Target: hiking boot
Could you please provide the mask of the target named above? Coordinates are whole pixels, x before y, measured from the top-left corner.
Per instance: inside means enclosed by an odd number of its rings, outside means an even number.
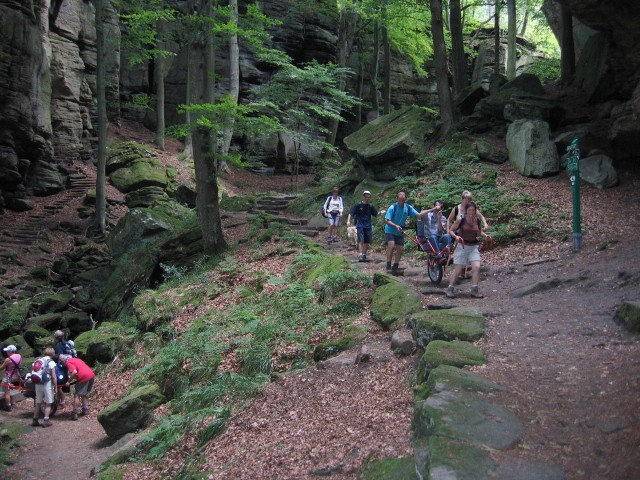
[[[472,286],[471,289],[471,294],[470,292],[471,297],[476,298],[484,298],[482,294],[480,294],[478,290],[478,286]]]
[[[366,255],[367,254],[363,254],[362,257],[362,261],[365,262],[369,262],[369,260]]]
[[[400,273],[398,264],[394,264],[391,269],[391,274],[395,276],[398,276]]]
[[[44,429],[45,428],[52,426],[52,424],[49,419],[44,419],[41,425]]]
[[[71,412],[71,419],[75,421],[78,420],[78,414],[75,410]]]
[[[364,262],[365,260],[365,255],[363,254],[359,254],[358,259],[359,262]]]
[[[39,423],[37,418],[33,418],[32,423],[31,425],[35,427],[38,426],[40,426],[40,423]]]
[[[451,285],[447,287],[446,293],[446,297],[449,298],[455,298],[454,287]]]
[[[390,273],[392,269],[391,265],[389,262],[386,266],[386,272]]]
[[[88,415],[89,411],[89,408],[87,407],[83,407],[81,413],[82,416]]]
[[[9,405],[4,405],[2,408],[3,410],[7,412],[11,412],[12,411],[12,407]]]

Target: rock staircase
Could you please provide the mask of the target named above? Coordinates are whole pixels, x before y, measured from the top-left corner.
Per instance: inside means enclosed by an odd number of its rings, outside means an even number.
[[[291,201],[297,197],[282,194],[264,197],[258,200],[255,207],[250,213],[254,213],[262,212],[270,214],[274,216],[274,221],[279,222],[302,235],[313,238],[318,236],[320,229],[308,226],[308,219],[287,216],[286,210]]]
[[[49,198],[54,200],[38,209],[38,205],[31,211],[22,215],[14,225],[4,225],[0,233],[0,252],[12,247],[32,245],[39,237],[42,231],[48,229],[47,221],[54,215],[63,209],[74,199],[85,195],[88,189],[95,188],[95,174],[88,174],[78,173],[76,174],[71,174],[68,179],[69,187],[61,193]]]

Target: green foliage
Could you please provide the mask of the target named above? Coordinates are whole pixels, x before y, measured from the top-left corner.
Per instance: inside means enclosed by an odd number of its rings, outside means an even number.
[[[12,452],[15,447],[17,447],[20,436],[26,432],[25,426],[20,423],[11,421],[2,424],[2,440],[0,443],[0,471],[4,470],[4,468],[14,463],[14,459],[12,456]]]
[[[164,6],[162,0],[147,0],[136,3],[132,2],[122,2],[123,10],[120,14],[120,21],[127,28],[123,29],[122,43],[126,48],[129,61],[132,65],[137,65],[158,57],[170,57],[171,52],[157,47],[159,40],[157,26],[159,22],[173,22],[176,17],[176,10]]]
[[[557,82],[561,76],[560,58],[538,58],[526,71],[526,73],[534,74],[539,78],[542,83],[549,82]]]

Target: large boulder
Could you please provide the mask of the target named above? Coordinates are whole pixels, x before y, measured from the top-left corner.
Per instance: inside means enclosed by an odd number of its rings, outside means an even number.
[[[414,161],[426,155],[427,151],[426,146],[428,140],[438,131],[440,124],[434,111],[416,106],[410,106],[395,111],[387,115],[380,117],[344,139],[345,146],[356,156],[355,167],[363,177],[381,181],[394,180],[408,171]]]
[[[387,277],[389,281],[377,287],[372,296],[371,301],[371,318],[387,330],[391,329],[394,330],[405,326],[410,317],[423,309],[422,303],[420,295],[403,283],[391,278]]]
[[[121,324],[113,322],[103,322],[98,329],[88,331],[81,334],[75,339],[75,347],[79,355],[88,365],[93,366],[98,362],[103,363],[110,363],[115,357],[117,353],[122,348],[124,339],[124,328]]]
[[[152,384],[136,388],[124,397],[118,400],[101,411],[98,415],[98,420],[108,436],[111,438],[116,438],[128,433],[133,432],[145,426],[152,418],[154,409],[166,401],[157,384]]]
[[[609,157],[603,154],[597,154],[581,159],[579,163],[580,173],[581,179],[599,189],[609,188],[618,184],[618,176],[613,164],[613,160]]]
[[[521,175],[532,177],[544,177],[557,173],[559,169],[559,157],[554,143],[550,140],[548,123],[538,120],[532,120],[522,119],[514,122],[510,125],[507,134],[507,146],[510,161]]]
[[[485,321],[482,314],[473,310],[458,308],[453,309],[431,310],[421,311],[412,315],[410,319],[409,324],[413,331],[413,336],[416,340],[419,347],[426,348],[429,343],[435,340],[443,340],[448,341],[452,340],[475,341],[482,337],[484,333],[484,325]]]

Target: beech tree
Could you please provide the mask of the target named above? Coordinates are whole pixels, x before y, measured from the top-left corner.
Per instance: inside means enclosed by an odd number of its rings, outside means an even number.
[[[442,134],[445,135],[450,131],[453,126],[454,121],[453,108],[449,86],[447,67],[446,49],[443,25],[442,8],[442,4],[441,0],[430,0],[431,22],[431,29],[433,41],[434,63],[436,73],[437,91],[438,95],[441,119],[443,124],[442,130]]]
[[[107,119],[105,86],[106,78],[105,53],[105,45],[103,15],[104,9],[103,0],[94,0],[96,33],[97,41],[97,67],[96,78],[97,100],[98,126],[98,149],[97,162],[96,195],[95,224],[100,233],[104,234],[106,230],[106,153],[107,131],[108,117]]]
[[[507,60],[506,76],[509,81],[516,77],[516,61],[517,57],[516,42],[517,25],[516,12],[516,0],[507,0],[508,28],[508,37]]]

